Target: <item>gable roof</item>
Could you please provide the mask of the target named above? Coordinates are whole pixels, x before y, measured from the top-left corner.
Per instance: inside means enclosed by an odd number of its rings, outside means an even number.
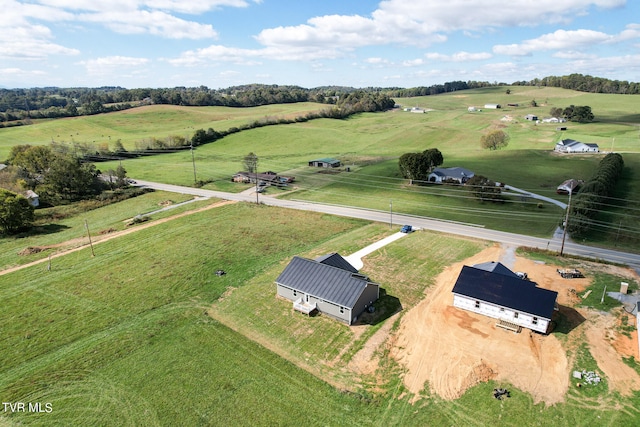
[[[315,261],[324,264],[343,269],[344,270],[349,271],[353,273],[358,273],[358,270],[354,267],[344,258],[337,253],[332,253],[316,258]]]
[[[474,176],[474,172],[464,168],[460,167],[453,167],[449,168],[435,168],[432,173],[443,177],[447,177],[460,179],[465,178],[470,178]]]
[[[475,268],[494,273],[501,274],[513,277],[520,279],[520,277],[518,276],[503,264],[499,262],[491,261],[492,262],[487,262],[473,265],[473,268]]]
[[[344,307],[353,308],[359,297],[370,283],[366,276],[347,270],[302,257],[295,256],[276,280],[276,283]]]
[[[335,164],[341,162],[337,159],[333,158],[320,158],[318,159],[311,160],[308,162],[319,162],[331,164]]]
[[[550,319],[554,310],[557,296],[557,292],[537,287],[535,283],[507,275],[495,273],[464,265],[453,288],[452,293],[480,300],[543,318]]]

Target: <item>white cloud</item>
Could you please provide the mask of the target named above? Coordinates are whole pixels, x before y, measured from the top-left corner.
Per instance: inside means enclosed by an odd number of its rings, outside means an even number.
[[[256,40],[265,46],[281,46],[334,47],[339,44],[342,49],[353,49],[358,47],[374,45],[397,44],[424,47],[447,40],[445,34],[456,31],[489,31],[492,27],[535,26],[549,23],[568,22],[577,15],[586,13],[592,6],[607,8],[619,7],[625,5],[625,0],[539,0],[535,2],[528,0],[512,0],[508,2],[501,0],[480,0],[471,2],[467,0],[449,0],[445,2],[417,2],[413,0],[387,0],[381,2],[378,9],[372,12],[371,17],[363,16],[327,15],[312,18],[302,25],[265,29],[256,36]]]
[[[424,59],[418,58],[417,59],[407,60],[403,61],[402,64],[403,66],[408,67],[412,67],[419,66],[425,64],[426,61]]]
[[[429,53],[425,54],[426,58],[431,60],[449,62],[464,62],[477,61],[484,60],[492,58],[492,54],[486,52],[472,53],[461,51],[451,55],[447,55],[438,53]]]
[[[556,52],[551,56],[553,57],[563,59],[583,59],[596,58],[597,56],[596,55],[582,52],[569,50],[567,51],[562,51]]]
[[[535,52],[554,50],[567,50],[571,51],[582,48],[591,48],[596,45],[616,43],[636,38],[640,38],[640,25],[634,24],[630,24],[619,35],[612,35],[597,31],[585,29],[567,31],[565,30],[558,30],[552,33],[545,34],[537,38],[528,40],[518,44],[500,45],[493,46],[493,53],[514,56],[529,56]]]
[[[101,75],[110,74],[114,72],[121,72],[146,66],[150,61],[145,58],[140,58],[120,56],[110,56],[108,57],[103,57],[80,62],[77,64],[84,66],[87,70],[88,74],[95,75]]]

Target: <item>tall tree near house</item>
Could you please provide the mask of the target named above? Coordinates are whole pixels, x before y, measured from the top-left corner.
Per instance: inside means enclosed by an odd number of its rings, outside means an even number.
[[[429,166],[428,169],[428,173],[432,172],[435,167],[442,165],[444,161],[442,153],[436,148],[431,148],[424,151],[423,154],[424,157]]]
[[[399,168],[403,177],[409,179],[412,185],[414,180],[421,180],[426,181],[429,171],[429,165],[426,156],[422,153],[404,153],[399,159]]]
[[[24,228],[28,227],[32,224],[34,217],[34,208],[31,206],[26,198],[22,196],[0,188],[0,232],[11,234],[19,231]]]
[[[257,173],[258,157],[257,155],[252,152],[249,153],[249,154],[244,157],[243,161],[244,169],[248,172],[253,173]]]
[[[501,130],[495,130],[486,134],[481,137],[481,143],[482,147],[491,150],[496,150],[507,146],[510,139],[508,134]]]

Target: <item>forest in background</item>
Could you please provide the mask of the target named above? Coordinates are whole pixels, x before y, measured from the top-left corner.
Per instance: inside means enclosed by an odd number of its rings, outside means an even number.
[[[329,104],[353,104],[348,95],[357,94],[355,98],[362,99],[362,94],[373,94],[379,101],[355,110],[374,111],[381,105],[387,108],[390,97],[407,97],[431,95],[485,87],[509,85],[501,82],[454,81],[441,84],[411,88],[381,88],[377,87],[359,88],[339,86],[326,86],[309,89],[297,86],[253,84],[229,87],[224,89],[211,89],[205,86],[189,87],[128,89],[120,87],[78,88],[62,88],[54,87],[19,89],[0,89],[0,127],[29,124],[31,120],[96,114],[122,110],[149,104],[162,104],[192,106],[254,107],[264,105],[303,102],[315,102]],[[513,82],[513,86],[541,86],[558,87],[593,93],[624,94],[640,94],[640,83],[614,80],[578,74],[572,74],[567,76],[551,76],[540,79]]]

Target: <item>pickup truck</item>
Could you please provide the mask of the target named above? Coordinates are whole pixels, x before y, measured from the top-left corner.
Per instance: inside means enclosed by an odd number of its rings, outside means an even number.
[[[412,226],[410,225],[404,225],[401,230],[402,233],[411,233],[413,230]]]

